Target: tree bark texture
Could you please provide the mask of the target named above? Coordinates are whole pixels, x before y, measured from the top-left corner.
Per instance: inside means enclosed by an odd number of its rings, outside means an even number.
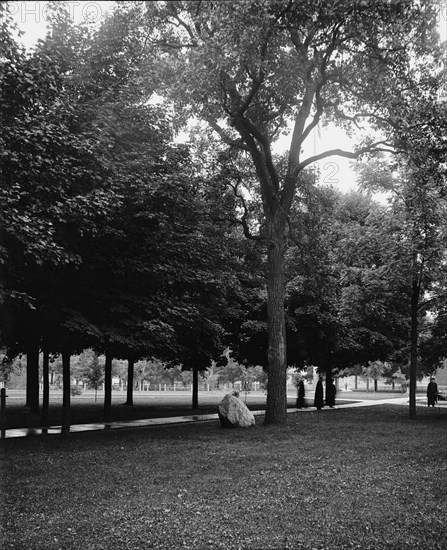
[[[285,298],[284,263],[284,255],[285,239],[284,234],[285,224],[283,220],[279,221],[270,222],[268,245],[267,274],[268,356],[268,371],[267,398],[265,420],[265,424],[285,424],[287,419],[286,356],[286,340],[284,304]]]
[[[411,345],[410,356],[410,373],[409,396],[409,415],[410,419],[416,419],[416,389],[417,367],[418,341],[418,311],[420,288],[419,282],[415,279],[412,286],[411,307],[411,332],[410,341]]]
[[[71,392],[70,357],[70,353],[66,351],[63,351],[62,356],[63,382],[63,394],[62,417],[62,421],[61,436],[65,437],[69,434],[70,430],[70,406]]]
[[[105,361],[104,391],[104,422],[111,422],[111,407],[112,385],[112,356],[110,352],[106,352]]]
[[[35,341],[31,341],[27,347],[27,359],[26,370],[27,374],[26,397],[26,405],[30,408],[32,413],[38,413],[39,409],[39,344]]]
[[[329,364],[326,369],[326,379],[325,394],[325,398],[326,404],[330,403],[331,401],[331,393],[333,381],[332,370],[332,366]]]
[[[129,406],[133,406],[133,394],[134,372],[134,358],[129,358],[128,361],[128,367],[127,390],[127,397],[125,405]]]
[[[42,426],[48,426],[49,399],[49,352],[44,348],[43,355],[43,361],[42,366],[43,374],[43,393],[42,416]]]
[[[192,398],[192,409],[195,409],[194,410],[199,408],[198,399],[198,371],[197,367],[193,367],[193,377]]]

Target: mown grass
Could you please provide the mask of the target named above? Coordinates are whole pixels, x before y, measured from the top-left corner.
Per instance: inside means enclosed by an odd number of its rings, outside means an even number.
[[[190,415],[204,415],[217,413],[219,402],[223,399],[224,392],[217,394],[201,394],[198,408],[193,410],[190,396],[185,394],[172,397],[172,395],[165,397],[160,394],[151,395],[144,399],[135,400],[134,405],[130,407],[123,405],[123,399],[112,402],[110,421],[124,421],[148,418],[157,418]],[[104,421],[104,404],[100,401],[95,402],[93,397],[86,398],[82,397],[71,397],[71,411],[70,416],[71,424],[95,423]],[[42,425],[41,412],[37,415],[33,415],[25,405],[25,399],[21,400],[11,400],[7,403],[6,418],[6,429],[25,427],[34,427]],[[48,418],[48,425],[53,426],[62,424],[62,399],[55,399],[50,402]],[[266,404],[265,395],[249,395],[247,399],[241,398],[252,411],[265,410]],[[295,407],[296,399],[288,397],[288,408]],[[337,403],[349,403],[346,399]],[[308,405],[312,406],[312,401],[308,399]]]
[[[192,409],[192,398],[189,392],[172,392],[168,394],[161,392],[138,392],[134,399],[134,406],[124,406],[126,396],[121,392],[114,392],[112,399],[110,421],[124,421],[148,418],[155,418],[188,415],[198,415],[213,414],[217,412],[219,403],[226,393],[222,391],[199,393],[199,405],[198,409]],[[71,396],[71,424],[95,423],[104,421],[104,413],[103,394],[95,400],[93,392],[79,396]],[[6,429],[11,429],[25,427],[36,427],[42,425],[42,406],[38,414],[32,414],[26,406],[25,393],[21,392],[20,396],[6,400]],[[48,414],[48,425],[55,426],[62,424],[62,393],[50,395],[50,402]],[[243,393],[240,397],[252,411],[265,410],[266,404],[266,396],[262,393]],[[388,393],[376,394],[364,394],[356,395],[354,399],[366,399],[394,397],[401,395]],[[352,402],[351,393],[336,400],[338,404]],[[287,401],[288,408],[296,407],[296,398],[289,395]],[[313,406],[313,397],[309,396],[305,399],[308,406]]]
[[[154,418],[198,414],[209,414],[217,412],[218,405],[225,393],[201,392],[198,409],[192,409],[192,399],[190,393],[182,392],[172,393],[166,396],[157,392],[145,392],[135,397],[133,407],[124,406],[125,394],[114,392],[111,408],[111,421],[124,421],[145,418]],[[102,395],[95,401],[94,394],[78,396],[71,396],[71,424],[88,423],[96,423],[104,420],[104,408]],[[20,399],[7,399],[6,416],[6,428],[9,429],[21,427],[41,425],[41,414],[33,416],[25,405],[25,395]],[[62,421],[62,394],[51,396],[48,414],[48,425],[60,425]],[[241,397],[252,410],[265,409],[265,394],[250,395]],[[289,399],[287,404],[291,407],[295,405],[296,399]]]
[[[2,441],[2,538],[4,550],[201,549],[398,549],[443,549],[447,547],[446,517],[447,507],[447,424],[444,416],[410,421],[399,406],[378,406],[366,408],[289,414],[287,426],[279,428],[260,426],[246,430],[224,430],[217,422],[133,430],[72,434],[66,441],[57,436]]]

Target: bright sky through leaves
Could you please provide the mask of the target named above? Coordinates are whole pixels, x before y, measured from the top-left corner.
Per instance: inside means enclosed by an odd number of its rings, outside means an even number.
[[[48,2],[43,1],[9,2],[10,9],[19,28],[24,33],[19,39],[29,50],[39,38],[44,38],[46,31],[46,13]],[[352,160],[334,156],[319,163],[320,177],[320,182],[327,185],[332,185],[344,191],[355,188],[355,174],[352,168]],[[306,157],[328,149],[339,148],[351,151],[356,143],[346,135],[346,132],[331,125],[329,128],[319,128],[310,135],[305,144],[304,151]],[[115,2],[108,1],[84,1],[70,1],[64,2],[70,14],[76,23],[88,22],[94,25],[98,24]],[[439,33],[444,42],[447,38],[447,0],[439,0]],[[290,135],[279,140],[274,149],[278,152],[289,148],[290,142]]]

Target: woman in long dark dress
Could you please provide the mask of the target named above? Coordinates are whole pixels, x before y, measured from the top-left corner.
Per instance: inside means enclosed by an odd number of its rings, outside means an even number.
[[[434,378],[431,378],[431,379],[427,387],[427,396],[428,406],[432,406],[434,407],[437,401],[438,397],[438,388]]]
[[[327,388],[326,405],[332,408],[335,406],[336,388],[334,381],[330,381],[329,385]]]
[[[302,379],[300,379],[297,386],[298,390],[297,399],[297,408],[300,409],[304,407],[305,405],[305,392],[304,383]]]
[[[323,388],[322,379],[321,375],[316,385],[314,401],[314,406],[319,410],[324,407]]]

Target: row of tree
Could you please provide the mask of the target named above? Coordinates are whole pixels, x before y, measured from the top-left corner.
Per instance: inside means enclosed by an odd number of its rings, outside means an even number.
[[[445,150],[442,131],[446,105],[437,102],[439,48],[434,28],[436,14],[430,3],[355,2],[352,7],[321,2],[275,2],[260,3],[140,2],[119,5],[97,30],[73,25],[60,4],[51,6],[49,35],[28,55],[13,38],[13,26],[3,3],[1,34],[2,96],[2,168],[0,245],[2,341],[9,358],[24,352],[27,358],[27,404],[38,410],[38,352],[44,352],[44,373],[48,373],[50,354],[61,354],[64,374],[64,434],[69,430],[70,357],[88,348],[105,355],[105,418],[110,415],[112,359],[128,361],[128,378],[132,381],[135,362],[146,357],[192,371],[196,390],[198,372],[205,369],[230,346],[237,361],[248,366],[262,365],[268,373],[267,423],[285,422],[287,366],[317,365],[331,377],[333,370],[384,359],[404,369],[409,363],[414,399],[418,356],[426,358],[425,368],[431,369],[443,355],[442,298],[445,294]],[[383,148],[384,141],[400,153],[390,162],[388,157],[363,163],[358,180],[370,192],[387,189],[394,197],[387,208],[374,202],[368,193],[346,195],[315,185],[316,175],[307,167],[332,153],[354,157]],[[324,119],[358,125],[365,120],[386,137],[366,142],[354,152],[333,151],[303,159],[299,150],[312,130]],[[289,154],[274,156],[271,145],[293,120],[294,126]],[[175,135],[193,116],[209,125],[194,127],[188,145],[176,143]],[[441,311],[427,330],[425,311]],[[44,408],[48,403],[48,387],[44,387]],[[438,340],[425,345],[434,334]]]
[[[3,132],[2,185],[2,248],[5,256],[2,265],[2,339],[11,355],[27,353],[27,401],[32,410],[38,409],[38,351],[44,351],[44,372],[48,371],[50,354],[61,353],[64,367],[64,430],[68,431],[69,419],[70,356],[90,346],[106,355],[105,384],[110,395],[112,357],[128,359],[130,378],[136,359],[155,356],[169,364],[179,364],[197,371],[208,366],[212,357],[221,352],[223,303],[231,289],[224,279],[231,281],[229,248],[222,245],[231,229],[219,204],[226,199],[218,189],[206,188],[187,148],[173,144],[173,127],[166,109],[147,104],[135,83],[136,53],[139,43],[129,35],[128,13],[109,19],[93,39],[90,29],[74,27],[63,10],[55,5],[51,20],[51,33],[28,55],[12,40],[11,26],[3,25],[3,83],[2,106]],[[106,404],[106,418],[110,413],[110,397]]]
[[[133,388],[129,386],[127,361],[112,359],[112,376],[115,381],[114,389],[120,389],[127,388],[127,405],[133,405],[133,390],[140,390],[148,388],[155,389],[162,387],[189,389],[193,383],[191,371],[183,370],[182,366],[168,367],[160,361],[143,359],[136,361],[134,367]],[[233,388],[236,383],[240,383],[243,387],[253,387],[253,383],[258,383],[258,388],[265,386],[265,373],[262,367],[244,367],[230,358],[227,350],[228,363],[224,365],[218,365],[213,360],[211,365],[200,374],[200,385],[208,390],[221,389],[226,387]],[[100,356],[92,349],[87,349],[80,354],[71,356],[70,369],[73,394],[73,387],[79,386],[80,392],[85,387],[96,390],[103,388],[104,378],[105,356]],[[2,381],[6,387],[21,389],[26,382],[26,356],[20,355],[8,361],[8,357],[1,353],[0,360],[7,359],[2,364]],[[49,373],[50,388],[62,388],[63,369],[62,364],[62,357],[58,355],[50,358]],[[39,372],[39,384],[43,386],[42,357],[41,358]]]

